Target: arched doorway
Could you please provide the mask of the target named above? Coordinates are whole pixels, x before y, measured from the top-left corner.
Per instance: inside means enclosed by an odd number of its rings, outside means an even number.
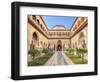
[[[32,40],[30,46],[30,48],[34,48],[38,46],[39,45],[38,42],[38,36],[36,32],[35,31],[32,35]]]
[[[79,42],[78,40],[79,45],[81,48],[85,48],[86,46],[85,36],[83,32],[82,31],[79,35]]]
[[[58,40],[57,43],[57,51],[61,51],[62,49],[62,44],[61,40]]]

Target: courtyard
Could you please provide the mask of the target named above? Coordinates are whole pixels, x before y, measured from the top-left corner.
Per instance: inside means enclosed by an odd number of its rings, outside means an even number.
[[[88,43],[87,35],[88,19],[87,17],[82,17],[64,16],[47,16],[33,15],[29,15],[28,18],[28,57],[28,66],[51,66],[62,65],[83,64],[87,64],[88,62],[88,51],[87,47]]]

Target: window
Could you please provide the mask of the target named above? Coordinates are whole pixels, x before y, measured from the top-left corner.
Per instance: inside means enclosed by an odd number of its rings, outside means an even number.
[[[59,36],[61,36],[61,32],[59,32]]]
[[[37,19],[36,18],[36,16],[34,15],[32,15],[33,20]]]
[[[78,22],[78,26],[80,26],[80,19]]]
[[[69,37],[70,33],[69,31],[67,35],[68,35]]]
[[[66,37],[68,35],[67,31],[66,33]]]
[[[43,26],[43,30],[44,32],[44,28]]]
[[[54,34],[55,36],[55,31]]]
[[[37,23],[40,24],[38,19],[37,18]]]
[[[81,19],[81,22],[83,22],[85,18],[83,16]]]
[[[64,35],[65,35],[64,31],[63,34]]]
[[[77,25],[75,25],[75,28],[74,26],[73,31],[76,31],[77,27]]]
[[[41,27],[42,29],[42,24],[40,25]]]

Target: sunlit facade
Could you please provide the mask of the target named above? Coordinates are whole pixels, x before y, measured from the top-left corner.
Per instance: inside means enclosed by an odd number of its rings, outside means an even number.
[[[62,25],[57,25],[52,28],[53,29],[48,29],[48,28],[43,20],[41,16],[35,15],[29,15],[28,18],[28,51],[31,48],[36,48],[40,49],[45,48],[49,48],[56,51],[56,50],[59,51],[57,50],[63,51],[67,49],[68,48],[87,48],[88,43],[87,36],[88,35],[87,31],[88,27],[87,29],[88,25],[88,18],[86,17],[77,17],[71,28],[72,29],[67,29],[67,27],[65,27]]]

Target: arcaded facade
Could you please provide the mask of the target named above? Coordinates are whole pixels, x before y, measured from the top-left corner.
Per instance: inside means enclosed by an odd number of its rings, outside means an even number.
[[[68,29],[62,25],[57,25],[52,28],[53,29],[48,29],[48,28],[43,20],[41,16],[35,15],[29,15],[28,18],[28,51],[31,48],[39,48],[37,49],[45,48],[49,48],[53,50],[61,50],[63,51],[68,48],[87,48],[87,44],[88,46],[87,41],[88,43],[87,38],[88,33],[87,31],[88,27],[87,29],[88,25],[88,21],[87,17],[77,17],[74,23],[71,28],[72,29]]]

